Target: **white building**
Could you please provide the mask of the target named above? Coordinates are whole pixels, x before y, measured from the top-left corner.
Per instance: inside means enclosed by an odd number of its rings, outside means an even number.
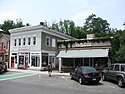
[[[60,40],[73,39],[72,37],[53,30],[41,25],[37,25],[39,26],[31,26],[18,28],[9,30],[10,34],[10,67],[13,68],[35,69],[40,70],[46,68],[46,67],[50,61],[51,62],[53,66],[53,68],[55,68],[58,61],[57,61],[56,57],[58,53],[56,41],[57,43],[57,40]]]

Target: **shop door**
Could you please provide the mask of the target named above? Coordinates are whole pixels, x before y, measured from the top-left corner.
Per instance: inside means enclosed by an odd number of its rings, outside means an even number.
[[[28,55],[25,55],[25,69],[29,68],[28,67],[28,64],[29,60]]]
[[[14,57],[11,57],[11,68],[14,68]]]

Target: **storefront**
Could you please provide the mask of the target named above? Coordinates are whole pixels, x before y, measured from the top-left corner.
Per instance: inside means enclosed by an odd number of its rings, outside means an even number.
[[[28,52],[26,53],[18,52],[16,53],[12,53],[11,56],[11,65],[10,63],[11,68],[26,69],[32,69],[39,70],[43,70],[47,69],[47,66],[49,62],[51,62],[54,69],[55,67],[55,62],[56,58],[55,54],[50,53],[46,53],[34,52]]]
[[[109,49],[88,49],[86,50],[76,50],[60,51],[60,52],[57,57],[59,58],[59,71],[71,71],[72,68],[79,66],[90,66],[98,68],[96,69],[101,69],[105,67],[105,65],[106,67],[109,62],[110,64],[109,55],[108,57]]]

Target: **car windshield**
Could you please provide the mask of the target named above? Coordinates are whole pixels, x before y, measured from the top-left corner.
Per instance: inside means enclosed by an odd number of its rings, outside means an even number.
[[[85,67],[87,68],[82,68],[83,73],[87,73],[96,72],[96,69],[95,69],[91,67]]]

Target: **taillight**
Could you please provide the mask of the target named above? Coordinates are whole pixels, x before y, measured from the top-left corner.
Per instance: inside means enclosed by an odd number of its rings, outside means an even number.
[[[82,74],[86,77],[90,76],[87,74],[86,74]]]

